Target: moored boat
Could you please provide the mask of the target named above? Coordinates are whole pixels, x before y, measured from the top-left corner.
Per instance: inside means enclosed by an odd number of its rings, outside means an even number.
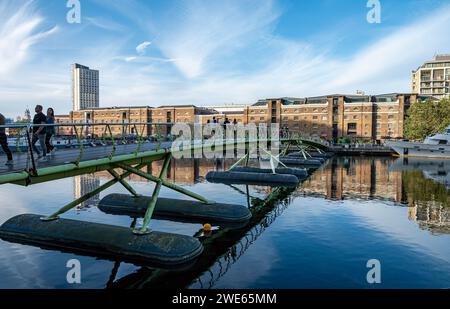
[[[422,143],[418,142],[396,141],[387,141],[386,144],[390,147],[401,157],[414,157],[445,158],[450,159],[450,126],[448,126],[445,132],[432,135],[428,136]]]

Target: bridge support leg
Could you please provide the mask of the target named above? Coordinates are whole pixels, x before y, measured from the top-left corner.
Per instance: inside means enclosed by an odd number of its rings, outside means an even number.
[[[248,165],[249,157],[250,153],[248,151],[247,154],[245,156],[241,158],[230,167],[229,170],[230,171],[237,166],[239,166],[245,159],[246,163],[246,167]]]
[[[137,175],[156,183],[161,182],[161,185],[183,194],[193,198],[204,203],[211,204],[215,202],[210,200],[209,200],[200,195],[179,186],[168,181],[144,172],[137,168],[132,167],[123,163],[116,163],[115,166],[119,167],[129,172]]]
[[[123,178],[112,169],[109,169],[108,172],[117,180],[134,196],[136,197],[139,196],[139,195]]]
[[[58,219],[60,215],[72,209],[81,203],[96,195],[120,181],[127,177],[132,173],[127,171],[121,175],[117,175],[118,177],[111,180],[102,185],[96,189],[88,193],[68,204],[64,206],[54,213],[46,217],[41,218],[42,221],[50,221]],[[146,164],[141,164],[136,167],[138,169],[142,168]]]
[[[143,220],[143,226],[139,229],[133,229],[133,233],[138,235],[142,235],[150,233],[152,231],[148,227],[157,201],[162,184],[163,180],[166,178],[169,165],[172,155],[170,153],[166,155],[159,177],[159,181],[157,181],[151,199],[149,203]]]

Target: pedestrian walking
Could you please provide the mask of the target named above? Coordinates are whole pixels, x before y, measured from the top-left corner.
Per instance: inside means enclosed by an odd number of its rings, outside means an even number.
[[[42,161],[47,161],[46,155],[47,153],[45,142],[46,132],[46,128],[43,126],[38,126],[41,124],[46,124],[46,116],[42,113],[43,107],[40,105],[36,105],[35,110],[36,113],[33,119],[33,123],[32,132],[33,133],[32,142],[31,141],[33,151],[38,155],[38,159]],[[35,145],[38,140],[42,150],[42,155],[39,151]]]
[[[0,128],[0,145],[7,157],[7,161],[5,165],[12,165],[13,163],[13,158],[10,148],[9,150],[8,142],[6,134],[5,128]],[[6,120],[4,116],[0,113],[0,126],[2,126],[6,124]]]
[[[51,143],[51,139],[52,137],[55,133],[55,127],[53,126],[47,126],[46,129],[46,136],[45,141],[46,149],[49,154],[53,154],[56,149]],[[48,108],[47,110],[46,123],[49,124],[54,124],[55,122],[54,112],[53,108]]]

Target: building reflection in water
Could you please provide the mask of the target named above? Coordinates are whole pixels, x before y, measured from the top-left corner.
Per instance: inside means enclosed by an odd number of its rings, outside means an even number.
[[[81,197],[94,190],[100,186],[100,179],[97,175],[87,174],[85,175],[76,176],[73,178],[74,188],[74,199],[77,199]],[[99,201],[99,193],[88,200],[81,203],[77,206],[77,209],[82,209],[87,207],[91,205],[96,205]]]
[[[450,174],[450,165],[432,164],[425,160],[426,164],[415,161],[407,162],[386,158],[336,157],[318,170],[298,188],[294,195],[313,196],[321,197],[332,200],[378,200],[391,202],[409,207],[408,212],[410,219],[417,222],[420,227],[438,233],[450,233],[450,191],[447,187],[447,183],[437,182],[441,179],[447,179]],[[169,172],[167,176],[168,179],[182,185],[191,185],[203,181],[206,174],[212,170],[222,170],[230,168],[235,160],[180,159],[171,161]],[[99,186],[101,178],[112,179],[108,172],[102,172],[91,175],[75,176],[74,185],[75,199],[91,191]],[[154,162],[141,170],[158,176],[162,167],[162,162]],[[100,197],[97,195],[81,205],[81,207],[96,204]],[[133,174],[128,180],[136,182],[149,182],[144,178]],[[270,188],[252,186],[252,190],[261,191],[270,191]],[[430,175],[437,175],[440,177],[430,177]]]
[[[447,180],[450,173],[450,164],[444,164],[440,161],[424,160],[420,161],[416,160],[410,161],[395,160],[388,158],[337,158],[332,160],[320,170],[315,172],[298,190],[304,195],[321,196],[328,199],[337,200],[379,200],[395,202],[399,205],[408,206],[408,218],[418,223],[420,227],[438,233],[450,233],[450,191],[447,186]],[[429,177],[434,174],[440,177]]]

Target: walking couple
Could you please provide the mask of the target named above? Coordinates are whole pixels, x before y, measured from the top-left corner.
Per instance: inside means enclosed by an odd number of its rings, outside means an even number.
[[[33,151],[37,154],[40,161],[47,161],[47,154],[53,154],[56,149],[51,143],[51,139],[55,132],[55,126],[38,126],[41,124],[54,124],[55,121],[53,108],[47,108],[47,116],[42,112],[43,108],[41,105],[38,105],[34,108],[36,113],[33,119],[33,123],[32,132],[33,134],[31,143]],[[38,140],[42,151],[42,153],[37,149],[36,144]]]

